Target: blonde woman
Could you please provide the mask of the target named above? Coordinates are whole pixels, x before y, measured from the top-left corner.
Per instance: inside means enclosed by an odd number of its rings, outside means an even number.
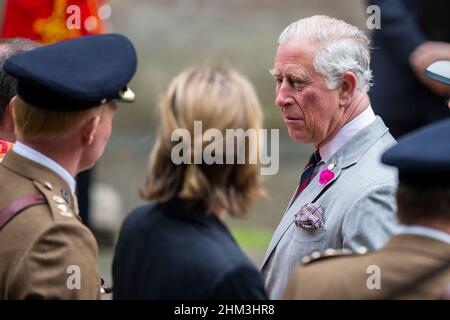
[[[259,161],[252,162],[251,158],[258,154],[258,143],[253,140],[231,146],[225,143],[226,129],[256,130],[262,127],[262,112],[254,90],[249,82],[234,69],[206,68],[186,70],[173,80],[160,104],[160,127],[156,141],[150,156],[149,172],[145,189],[142,193],[143,197],[151,202],[132,211],[124,223],[116,249],[113,267],[114,299],[265,299],[266,295],[260,274],[240,249],[223,222],[225,216],[240,217],[244,215],[255,198],[263,193],[259,181]],[[212,163],[203,157],[211,148],[211,140],[193,131],[200,123],[203,132],[213,129],[217,142],[215,150],[210,155],[223,160]],[[236,164],[239,150],[246,150],[244,164]],[[184,150],[180,151],[180,137],[184,137]],[[181,163],[177,157],[181,155],[185,161]]]

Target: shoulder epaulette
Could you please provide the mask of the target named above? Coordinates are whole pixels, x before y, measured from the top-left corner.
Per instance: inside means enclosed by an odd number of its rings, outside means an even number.
[[[356,255],[361,255],[367,253],[368,251],[366,247],[361,247],[354,251],[346,248],[338,249],[329,248],[324,251],[325,252],[314,251],[311,255],[303,257],[302,262],[303,264],[307,264],[328,258],[345,256]]]

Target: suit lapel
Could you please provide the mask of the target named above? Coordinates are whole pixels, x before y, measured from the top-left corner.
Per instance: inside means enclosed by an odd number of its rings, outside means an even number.
[[[295,213],[299,211],[304,204],[316,202],[340,176],[342,171],[350,167],[359,161],[359,160],[373,144],[383,136],[388,130],[381,118],[377,116],[376,120],[365,128],[360,131],[353,137],[340,149],[335,153],[329,161],[322,166],[317,174],[313,178],[310,183],[297,198],[291,206],[287,208],[282,218],[280,223],[275,231],[263,261],[262,265],[263,267],[285,233],[294,221],[295,217]],[[319,184],[320,172],[328,168],[331,163],[337,164],[332,170],[335,175],[326,185]]]
[[[263,266],[266,261],[285,233],[294,221],[295,215],[301,208],[305,204],[314,202],[337,180],[341,173],[341,167],[337,163],[333,169],[334,175],[333,179],[331,180],[325,185],[319,184],[320,172],[328,167],[328,165],[334,162],[332,157],[332,159],[320,168],[319,172],[315,175],[309,184],[297,198],[291,206],[287,208],[284,215],[273,236],[263,261]]]

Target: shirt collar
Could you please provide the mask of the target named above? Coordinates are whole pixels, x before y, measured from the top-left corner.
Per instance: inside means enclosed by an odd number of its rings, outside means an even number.
[[[70,174],[70,173],[57,163],[53,160],[36,150],[18,141],[17,141],[13,147],[12,151],[30,160],[40,164],[46,167],[60,176],[63,180],[67,182],[72,192],[75,193],[76,182],[74,178]]]
[[[370,104],[363,112],[348,123],[343,127],[339,131],[336,136],[319,149],[320,154],[323,162],[325,163],[343,146],[357,133],[362,129],[366,127],[376,120],[376,117]]]
[[[403,225],[399,227],[397,234],[410,234],[423,236],[431,238],[445,242],[450,245],[450,234],[449,234],[445,232],[428,227],[417,225]]]

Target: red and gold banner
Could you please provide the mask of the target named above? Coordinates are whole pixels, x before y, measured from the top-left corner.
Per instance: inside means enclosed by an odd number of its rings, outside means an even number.
[[[27,38],[44,43],[51,43],[71,38],[87,35],[97,34],[105,32],[106,26],[105,19],[108,18],[102,12],[102,6],[107,5],[107,0],[7,0],[4,9],[4,13],[1,37],[6,38],[18,37]]]

